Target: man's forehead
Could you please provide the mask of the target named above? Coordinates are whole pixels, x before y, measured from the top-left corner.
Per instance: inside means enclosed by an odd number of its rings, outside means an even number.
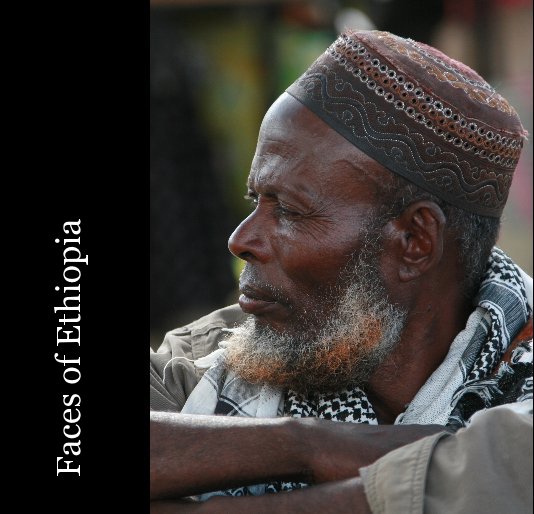
[[[271,107],[265,116],[259,136],[257,151],[254,157],[248,183],[261,183],[276,178],[280,169],[289,166],[295,175],[304,175],[304,180],[320,173],[323,180],[332,180],[337,178],[353,183],[381,183],[393,181],[393,176],[389,170],[350,142],[309,109],[285,92]]]

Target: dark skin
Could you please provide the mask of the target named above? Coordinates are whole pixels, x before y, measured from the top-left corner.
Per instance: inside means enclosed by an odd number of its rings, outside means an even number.
[[[404,426],[382,425],[376,426],[334,422],[309,418],[299,419],[291,418],[255,419],[152,412],[151,417],[151,497],[160,501],[153,503],[153,512],[164,512],[166,508],[176,509],[168,512],[193,512],[196,508],[203,512],[224,512],[226,507],[241,512],[262,512],[274,507],[277,512],[326,512],[318,507],[327,500],[331,509],[336,504],[335,512],[353,512],[357,504],[362,512],[368,512],[362,485],[358,477],[360,467],[370,464],[389,451],[426,436],[443,430],[442,426],[432,425]],[[253,498],[212,498],[201,506],[168,499],[225,488],[268,482],[272,480],[302,481],[317,485],[290,494],[270,495]]]
[[[333,482],[291,492],[283,492],[276,495],[268,495],[257,497],[242,497],[238,498],[216,497],[205,502],[195,503],[179,500],[160,500],[151,502],[151,514],[189,513],[194,514],[221,514],[231,512],[237,514],[260,514],[285,513],[289,514],[319,512],[317,513],[334,512],[341,514],[371,514],[365,498],[365,493],[360,479],[356,477],[340,481]]]
[[[335,503],[335,512],[368,512],[358,470],[391,450],[437,431],[444,427],[391,425],[442,361],[457,333],[464,328],[471,307],[462,293],[462,271],[456,246],[440,208],[431,201],[420,201],[409,205],[399,217],[387,223],[382,230],[383,249],[378,263],[390,300],[408,311],[405,329],[396,348],[373,374],[366,388],[380,424],[375,426],[314,420],[267,420],[155,414],[151,426],[151,490],[154,501],[152,512],[194,512],[194,508],[206,512],[264,512],[326,512],[320,502],[327,496],[330,507]],[[242,309],[276,330],[292,332],[300,318],[320,319],[334,308],[321,301],[323,291],[338,285],[340,270],[361,250],[365,225],[378,211],[382,201],[376,185],[391,183],[391,173],[360,151],[286,93],[271,107],[263,122],[247,188],[255,208],[229,238],[230,252],[247,262],[240,285]],[[263,483],[273,479],[300,480],[319,485],[291,493],[249,498],[214,498],[201,505],[175,500],[183,496],[251,483]]]

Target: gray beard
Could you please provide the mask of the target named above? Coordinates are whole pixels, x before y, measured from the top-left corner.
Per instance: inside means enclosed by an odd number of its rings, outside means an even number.
[[[343,272],[340,281],[350,286],[336,288],[325,300],[331,301],[334,294],[337,299],[337,306],[327,318],[321,312],[320,300],[315,312],[307,314],[308,319],[302,319],[291,333],[280,333],[250,317],[245,323],[233,331],[227,340],[226,366],[238,376],[251,383],[264,383],[292,390],[302,394],[335,392],[351,386],[364,387],[378,366],[391,351],[399,340],[406,321],[406,313],[389,302],[383,282],[378,274],[376,247],[372,253],[362,252],[356,265],[352,264],[349,272]]]

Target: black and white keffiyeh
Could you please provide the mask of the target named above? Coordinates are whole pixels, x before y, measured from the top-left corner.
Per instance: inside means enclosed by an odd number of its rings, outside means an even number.
[[[512,341],[532,314],[532,280],[500,249],[494,247],[476,301],[476,308],[469,318],[465,328],[455,338],[445,359],[429,378],[402,414],[396,419],[395,424],[443,424],[455,429],[465,426],[472,414],[481,409],[532,398],[532,338],[515,348],[508,362],[499,363]],[[285,391],[266,385],[249,384],[226,370],[223,363],[223,348],[214,352],[212,363],[182,409],[183,413],[236,415],[254,417],[274,417],[279,416],[312,417],[345,422],[377,424],[377,417],[364,391],[357,387],[346,389],[333,394],[318,394],[306,397],[292,391]],[[306,485],[293,483],[278,482],[269,484],[245,487],[204,495],[200,499],[206,499],[214,494],[235,496],[295,489]],[[205,358],[203,364],[211,361]]]

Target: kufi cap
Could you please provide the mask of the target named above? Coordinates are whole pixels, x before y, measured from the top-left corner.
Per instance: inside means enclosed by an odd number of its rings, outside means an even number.
[[[448,57],[430,46],[380,31],[344,32],[308,69],[287,91],[353,144],[385,167],[449,203],[470,212],[485,216],[501,217],[526,133],[516,112],[509,103],[475,72],[465,65]]]

